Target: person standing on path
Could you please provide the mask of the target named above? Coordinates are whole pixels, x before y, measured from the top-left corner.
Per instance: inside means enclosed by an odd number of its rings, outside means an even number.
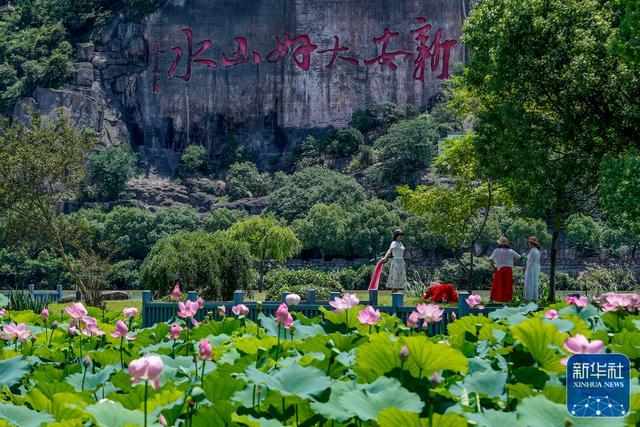
[[[513,295],[513,270],[514,262],[522,258],[518,253],[511,249],[505,236],[501,236],[497,242],[499,247],[494,250],[490,257],[494,272],[490,296],[490,301],[501,302],[511,302]]]
[[[388,278],[386,287],[394,292],[396,292],[404,289],[406,285],[406,270],[404,258],[405,247],[402,243],[404,233],[399,229],[393,233],[393,240],[388,250],[382,260],[385,263],[390,257],[391,259]]]
[[[530,249],[526,257],[526,265],[524,271],[524,300],[537,301],[539,297],[539,286],[540,264],[540,259],[541,253],[538,239],[534,236],[528,238],[527,243]]]

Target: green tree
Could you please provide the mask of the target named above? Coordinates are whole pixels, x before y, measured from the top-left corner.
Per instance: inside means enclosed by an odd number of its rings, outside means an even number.
[[[267,261],[272,260],[283,262],[299,253],[301,249],[301,244],[293,231],[287,226],[282,224],[272,216],[253,216],[245,220],[237,222],[231,226],[228,232],[229,236],[234,239],[245,242],[249,245],[250,251],[253,257],[259,261],[259,291],[263,290],[264,276],[267,270]]]
[[[224,233],[186,232],[182,231],[164,238],[155,244],[141,266],[140,281],[144,288],[154,290],[163,295],[168,294],[177,280],[183,289],[198,291],[203,298],[223,301],[232,299],[234,290],[249,290],[256,277],[252,266],[251,255],[246,243],[231,239]]]
[[[470,59],[457,82],[456,99],[461,110],[474,118],[476,136],[474,140],[483,174],[499,181],[508,189],[514,202],[525,207],[539,218],[548,218],[552,229],[550,290],[549,301],[555,300],[555,273],[558,237],[571,213],[591,213],[595,207],[594,191],[598,184],[598,168],[605,155],[620,153],[631,144],[637,144],[639,110],[638,105],[639,71],[629,68],[614,51],[615,31],[610,3],[594,0],[496,0],[478,3],[464,25],[462,41],[470,51]]]
[[[399,202],[412,214],[421,216],[425,219],[429,229],[436,234],[444,237],[445,244],[458,256],[460,264],[467,276],[467,287],[471,293],[473,286],[474,248],[476,243],[482,234],[489,218],[491,207],[495,204],[499,194],[491,181],[481,181],[476,151],[472,135],[448,140],[443,147],[442,154],[436,158],[434,164],[439,171],[455,179],[453,186],[438,184],[431,187],[421,186],[414,190],[406,186],[398,188]],[[462,255],[465,251],[469,253],[469,264],[465,265],[462,260]],[[480,217],[480,224],[476,223]]]
[[[402,121],[391,126],[388,133],[377,139],[374,146],[378,163],[365,170],[365,179],[367,184],[383,195],[395,192],[395,187],[399,185],[406,185],[414,187],[423,171],[430,166],[434,153],[434,145],[438,138],[437,125],[427,116],[420,116],[414,119]]]
[[[145,258],[154,242],[151,237],[154,229],[154,217],[145,210],[134,207],[117,206],[106,215],[104,223],[105,235],[115,237],[114,244],[118,250],[117,259],[124,259],[131,258],[141,260]]]
[[[348,128],[340,129],[336,131],[325,148],[326,152],[334,156],[349,156],[355,154],[364,143],[364,138],[361,132],[354,128],[350,127]]]
[[[544,248],[549,244],[550,236],[548,232],[546,223],[542,219],[526,218],[516,218],[511,224],[507,230],[506,235],[509,240],[510,244],[514,247],[522,249],[527,247],[526,242],[529,237],[534,236],[538,238],[540,245]]]
[[[224,231],[231,227],[235,223],[239,221],[244,220],[248,217],[248,213],[244,210],[239,209],[217,208],[207,215],[204,220],[204,230],[210,233],[217,231]]]
[[[640,67],[640,0],[614,0],[614,4],[617,11],[621,16],[617,41],[618,52],[629,62],[630,66]]]
[[[401,226],[401,221],[398,215],[387,202],[375,200],[363,204],[353,211],[349,217],[346,230],[347,234],[347,242],[350,248],[351,255],[357,257],[372,257],[379,253],[387,250],[393,235],[393,231]]]
[[[592,217],[579,214],[574,214],[568,218],[566,227],[567,237],[567,241],[569,246],[577,249],[584,256],[592,255],[600,245],[602,230],[600,226]]]
[[[269,196],[267,211],[287,220],[291,221],[296,218],[303,218],[313,205],[320,203],[328,204],[337,203],[345,209],[349,209],[363,202],[366,198],[365,192],[362,186],[356,182],[353,178],[320,166],[311,167],[287,176],[279,187],[274,190]]]
[[[349,215],[340,205],[334,203],[329,205],[318,203],[311,208],[305,218],[297,219],[293,221],[292,226],[296,234],[301,240],[304,250],[319,252],[323,259],[332,256],[340,256],[345,255],[348,250],[348,243],[346,242],[348,231],[347,227]]]
[[[120,144],[113,144],[89,155],[88,181],[94,190],[96,199],[101,201],[117,199],[122,191],[123,191],[128,180],[134,176],[135,170],[136,155],[132,151],[130,145],[126,143]]]
[[[75,199],[78,195],[85,178],[85,166],[89,152],[95,143],[95,139],[89,134],[78,130],[60,113],[57,123],[49,122],[34,113],[28,127],[22,125],[8,126],[6,122],[1,124],[0,137],[0,210],[4,215],[6,226],[14,231],[16,239],[13,244],[37,242],[57,252],[71,276],[90,304],[96,302],[89,299],[89,292],[78,270],[68,255],[70,237],[76,230],[70,230],[70,224],[62,217],[57,208],[63,202]]]
[[[202,221],[196,209],[190,206],[171,206],[171,207],[160,209],[155,213],[153,227],[150,234],[151,244],[155,243],[156,241],[169,235],[174,234],[180,231],[186,231],[190,232],[202,229]]]
[[[267,194],[272,188],[272,180],[268,173],[260,173],[254,163],[250,162],[232,163],[227,173],[228,194],[232,200],[263,196]]]
[[[640,227],[640,205],[637,200],[640,200],[640,150],[636,149],[628,152],[623,156],[616,158],[612,157],[608,157],[603,161],[602,170],[600,181],[600,195],[605,212],[609,221],[619,224],[638,224]],[[640,233],[639,227],[637,232]]]

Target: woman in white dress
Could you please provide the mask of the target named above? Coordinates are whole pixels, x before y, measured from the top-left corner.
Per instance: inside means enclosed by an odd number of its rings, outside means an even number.
[[[537,301],[539,297],[539,285],[540,263],[540,258],[541,254],[540,250],[540,246],[537,238],[532,236],[528,238],[527,243],[530,249],[526,257],[526,263],[524,275],[524,300]]]
[[[386,287],[394,292],[404,289],[406,285],[406,269],[404,259],[404,254],[405,248],[402,242],[404,235],[402,231],[398,229],[394,232],[393,239],[389,249],[381,260],[385,262],[391,257],[391,262]]]

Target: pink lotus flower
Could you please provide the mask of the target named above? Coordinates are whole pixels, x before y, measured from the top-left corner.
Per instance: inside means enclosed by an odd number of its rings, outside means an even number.
[[[482,299],[480,295],[474,294],[476,295],[469,295],[466,299],[466,301],[469,306],[470,307],[474,307],[480,304]]]
[[[197,302],[189,300],[185,302],[178,302],[178,310],[177,315],[182,318],[187,319],[193,318],[196,314],[199,308]]]
[[[0,310],[0,317],[4,317],[7,314],[8,310],[3,308],[1,309]]]
[[[284,326],[285,329],[289,329],[293,324],[294,320],[292,316],[289,311],[288,307],[286,303],[282,303],[276,311],[276,324]]]
[[[125,338],[128,340],[135,340],[135,336],[128,334],[129,331],[127,326],[122,320],[118,320],[116,323],[115,330],[110,333],[111,338]]]
[[[441,321],[444,311],[435,304],[417,304],[416,310],[420,318],[424,319],[425,323],[433,323]]]
[[[437,371],[435,371],[430,378],[433,383],[437,385],[438,384],[440,383],[440,379],[439,375]]]
[[[559,315],[557,311],[553,309],[550,309],[545,312],[545,318],[550,319],[555,319],[559,317]]]
[[[401,360],[404,361],[405,361],[408,359],[409,355],[409,350],[407,346],[408,345],[403,345],[403,346],[400,351],[399,355]]]
[[[86,309],[81,302],[77,302],[73,303],[70,307],[66,307],[65,309],[68,314],[74,319],[78,320],[88,315],[88,313]]]
[[[455,311],[451,312],[451,318],[452,320],[456,320],[457,319],[457,315]],[[479,306],[479,308],[484,308],[483,306]]]
[[[89,355],[90,354],[86,354],[84,358],[83,363],[86,369],[87,368],[91,366],[91,359]]]
[[[175,323],[171,326],[170,331],[168,337],[170,339],[176,340],[180,338],[181,333],[182,329],[180,325],[176,323]]]
[[[365,325],[376,325],[381,317],[380,311],[376,310],[371,306],[367,306],[366,308],[359,311],[358,318],[360,322]]]
[[[200,309],[204,308],[204,300],[200,297],[198,297],[196,301],[198,305],[199,310]]]
[[[205,338],[206,339],[201,339],[199,342],[199,357],[204,360],[212,360],[212,349],[211,344],[209,340]]]
[[[580,297],[575,297],[571,296],[566,298],[566,302],[570,304],[576,305],[578,307],[582,308],[586,306],[589,302],[589,301],[588,297],[584,296]]]
[[[158,422],[163,426],[168,426],[167,420],[166,419],[162,413],[161,413],[158,418]]]
[[[125,317],[130,318],[137,316],[139,313],[138,309],[135,307],[128,307],[130,308],[125,308],[123,309],[123,313]]]
[[[179,282],[176,282],[172,291],[170,294],[170,298],[175,301],[176,301],[180,300],[182,295],[180,289]]]
[[[96,319],[89,316],[86,316],[78,320],[81,327],[80,326],[80,331],[83,335],[91,337],[94,336],[98,336],[105,335],[105,332],[99,329],[97,323]]]
[[[603,341],[599,340],[595,340],[590,342],[586,337],[580,334],[576,334],[576,336],[567,338],[564,343],[564,347],[570,352],[574,354],[595,354],[599,353],[603,350],[604,346]],[[562,365],[566,366],[569,356],[561,360]]]
[[[224,305],[222,305],[218,308],[220,316],[222,317],[226,316],[226,306]]]
[[[41,318],[45,321],[47,320],[49,316],[49,312],[47,308],[45,306],[40,313]]]
[[[299,295],[291,293],[286,295],[285,300],[288,306],[295,306],[299,305],[301,301],[301,297]]]
[[[415,311],[413,311],[408,317],[407,322],[407,326],[411,328],[415,328],[418,327],[418,323],[420,318],[419,314]]]
[[[334,307],[334,313],[338,314],[343,312],[344,310],[348,310],[355,307],[359,304],[359,300],[355,294],[346,294],[341,298],[339,297],[329,302],[330,306]]]
[[[601,299],[603,302],[601,306],[602,311],[622,311],[626,310],[631,312],[636,310],[638,306],[638,294],[623,294],[611,293],[602,296]]]
[[[26,324],[20,323],[16,325],[14,322],[10,322],[10,323],[4,326],[1,337],[6,340],[11,340],[16,339],[21,342],[25,342],[31,335],[31,331],[27,329]]]
[[[245,316],[249,315],[250,311],[248,307],[246,305],[242,304],[238,304],[238,305],[232,307],[232,313],[237,316]]]
[[[153,388],[157,391],[160,381],[160,375],[164,367],[162,359],[156,355],[146,355],[144,357],[131,361],[128,367],[128,371],[131,377],[132,384],[136,384],[145,381],[150,381]]]

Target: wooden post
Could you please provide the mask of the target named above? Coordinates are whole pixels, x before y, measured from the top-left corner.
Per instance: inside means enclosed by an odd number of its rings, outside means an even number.
[[[195,291],[188,291],[187,294],[187,300],[192,301],[196,301],[197,299],[197,292]]]
[[[58,300],[62,298],[63,296],[63,286],[60,284],[58,284],[57,287]]]
[[[28,287],[28,291],[30,295],[33,295],[35,292],[35,285],[33,284],[29,284]]]
[[[290,292],[284,291],[283,291],[281,295],[282,301],[283,302],[285,302],[287,295],[291,293]]]
[[[338,292],[330,292],[329,302],[330,301],[336,300],[335,299],[340,297],[340,293]]]
[[[465,291],[461,291],[459,292],[458,293],[458,311],[457,315],[459,319],[460,318],[469,314],[469,306],[466,300],[468,298],[469,294],[469,293]]]
[[[233,296],[233,304],[236,305],[243,303],[244,299],[244,292],[241,290],[235,290]]]
[[[403,307],[403,295],[401,292],[397,292],[392,294],[392,304],[393,310],[396,314],[398,312],[398,308]]]
[[[314,304],[316,300],[316,291],[313,289],[308,289],[306,299],[307,299],[307,303],[312,304]]]
[[[370,305],[375,306],[379,305],[378,304],[378,290],[369,290],[369,301]]]
[[[150,318],[148,311],[149,307],[147,307],[147,303],[148,305],[152,300],[152,295],[150,290],[143,290],[142,295],[142,319],[143,327],[147,327],[152,326],[149,324],[151,319]]]

